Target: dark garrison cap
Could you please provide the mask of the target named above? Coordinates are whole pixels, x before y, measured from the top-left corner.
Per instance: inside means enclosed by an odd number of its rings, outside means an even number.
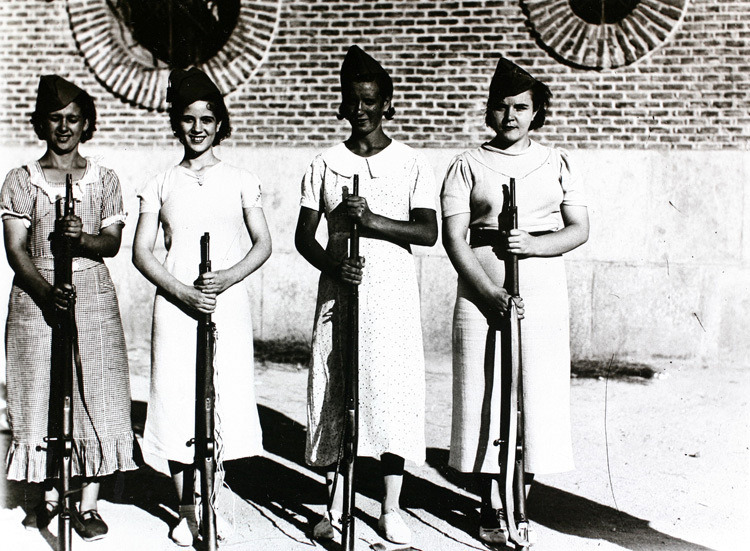
[[[519,66],[504,57],[500,57],[491,81],[488,102],[496,101],[505,97],[514,96],[531,89],[534,85],[538,84],[547,87],[542,82],[537,80]]]
[[[189,105],[196,101],[205,100],[209,98],[222,97],[220,90],[206,74],[200,70],[194,67],[187,70],[179,69],[172,70],[169,77],[169,86],[167,92],[167,102],[172,103],[177,103],[183,105]]]
[[[80,95],[86,92],[74,84],[57,75],[40,75],[37,94],[35,111],[39,113],[50,113],[62,109],[76,99]]]
[[[348,50],[342,64],[340,72],[340,81],[342,89],[348,84],[355,80],[356,77],[364,75],[376,76],[382,74],[389,78],[391,77],[380,64],[356,45],[352,45]]]

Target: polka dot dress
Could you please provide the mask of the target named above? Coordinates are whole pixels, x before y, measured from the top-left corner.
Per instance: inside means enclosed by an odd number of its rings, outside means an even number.
[[[424,421],[425,383],[418,286],[413,256],[407,248],[385,240],[361,237],[359,254],[365,258],[363,281],[359,288],[359,455],[377,457],[387,452],[400,456],[417,464],[423,463],[425,456]],[[340,207],[343,185],[352,191],[352,176],[358,173],[360,182],[359,194],[366,199],[372,212],[397,220],[409,220],[410,209],[421,208],[435,209],[435,187],[431,171],[420,155],[406,145],[394,141],[379,154],[367,158],[359,157],[340,144],[315,158],[303,179],[301,206],[322,211],[327,219],[329,236],[326,250],[335,258],[345,258],[348,248],[349,224]],[[307,461],[314,465],[329,465],[336,461],[344,425],[344,360],[346,336],[347,289],[323,274],[319,285],[312,346],[312,362],[308,386],[308,422]]]

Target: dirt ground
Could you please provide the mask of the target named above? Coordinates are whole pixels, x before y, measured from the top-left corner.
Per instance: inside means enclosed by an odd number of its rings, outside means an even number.
[[[572,419],[577,470],[565,474],[538,477],[529,499],[530,517],[538,535],[537,551],[614,550],[732,551],[750,549],[750,407],[750,375],[741,367],[684,368],[678,365],[665,365],[653,380],[574,379],[572,383]],[[312,542],[309,529],[324,509],[322,477],[307,467],[303,461],[306,371],[294,365],[267,364],[257,367],[257,391],[267,456],[227,463],[226,480],[232,491],[224,491],[219,498],[221,549],[271,551],[282,550],[339,549],[337,544]],[[476,538],[478,499],[470,479],[447,468],[450,422],[450,373],[445,359],[428,362],[427,463],[422,467],[407,466],[402,504],[407,513],[405,519],[413,531],[413,548],[425,551],[486,549]],[[166,537],[175,517],[169,479],[146,466],[135,473],[111,477],[103,487],[100,510],[111,528],[107,538],[86,544],[75,536],[73,548],[100,551],[128,549],[161,550],[180,549]],[[48,551],[55,548],[54,531],[23,530],[24,507],[34,503],[35,491],[22,483],[6,482],[3,472],[0,490],[0,548]],[[358,479],[357,550],[395,549],[379,537],[376,530],[380,486],[375,461],[362,459]],[[135,429],[142,429],[148,381],[133,380]],[[0,454],[6,452],[10,435],[6,431],[0,440]]]

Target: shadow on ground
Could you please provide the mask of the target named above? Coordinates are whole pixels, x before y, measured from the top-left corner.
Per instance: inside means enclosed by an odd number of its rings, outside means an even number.
[[[648,520],[638,518],[613,508],[553,487],[534,482],[527,504],[529,517],[533,522],[547,527],[558,532],[582,538],[608,541],[627,549],[637,550],[648,549],[658,549],[678,551],[712,551],[710,548],[673,537],[650,527]],[[475,494],[477,493],[469,477],[448,467],[448,450],[431,448],[427,454],[427,463],[434,468],[450,483]],[[476,529],[476,518],[467,533],[472,536]],[[459,524],[454,526],[464,530]],[[478,501],[473,506],[478,507]]]
[[[318,519],[326,498],[325,486],[304,461],[305,431],[303,426],[280,412],[264,406],[259,406],[265,449],[300,468],[291,468],[269,458],[258,457],[226,462],[226,481],[233,491],[289,538],[300,543],[316,544],[298,535],[286,532],[281,519],[309,537],[311,527]],[[630,550],[657,549],[680,551],[711,551],[709,548],[670,536],[650,527],[649,522],[582,497],[536,482],[529,497],[528,508],[531,520],[558,532],[582,538],[607,541]],[[448,466],[448,450],[429,447],[426,462],[449,486],[442,485],[410,473],[405,475],[402,504],[414,518],[451,539],[459,540],[414,511],[423,510],[474,540],[477,528],[479,500],[472,476],[456,472]],[[102,484],[101,499],[137,506],[172,527],[176,520],[176,500],[170,478],[144,465],[137,471],[107,477]],[[360,458],[355,484],[359,493],[378,502],[382,497],[382,479],[378,462],[370,458]],[[27,510],[37,502],[36,490],[24,483],[7,481],[1,507],[11,509],[20,506]],[[142,434],[146,410],[146,404],[133,402],[134,430]],[[360,511],[357,518],[377,531],[377,518]],[[326,549],[339,549],[335,543],[321,544]]]

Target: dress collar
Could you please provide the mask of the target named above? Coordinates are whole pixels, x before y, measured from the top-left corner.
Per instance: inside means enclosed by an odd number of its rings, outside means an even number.
[[[468,155],[481,164],[491,170],[511,177],[522,178],[527,176],[545,164],[551,155],[551,149],[531,140],[529,147],[518,153],[509,153],[486,143],[474,150],[469,151]]]
[[[47,196],[50,202],[52,203],[59,198],[64,196],[65,190],[64,186],[53,186],[48,183],[44,175],[43,170],[38,161],[26,165],[30,178],[31,183],[43,191]],[[73,183],[73,196],[76,201],[82,201],[86,194],[86,185],[96,183],[99,179],[99,172],[100,168],[98,164],[90,159],[86,159],[86,168],[81,178]]]
[[[388,146],[378,153],[369,157],[362,157],[351,152],[343,142],[325,151],[322,155],[327,167],[341,176],[349,177],[366,171],[370,178],[381,177],[393,172],[394,167],[403,166],[411,160],[412,156],[410,147],[393,139]]]

